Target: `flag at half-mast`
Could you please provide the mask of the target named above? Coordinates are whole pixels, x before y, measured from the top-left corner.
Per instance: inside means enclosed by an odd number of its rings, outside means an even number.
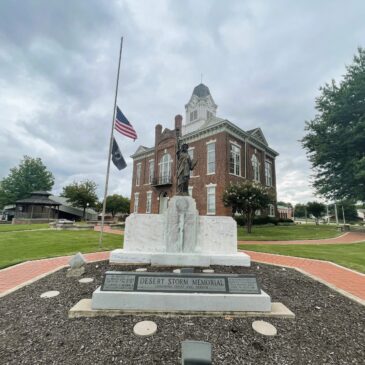
[[[119,108],[117,105],[115,124],[114,128],[120,133],[134,140],[138,139],[137,138],[137,134],[130,122],[128,120]]]

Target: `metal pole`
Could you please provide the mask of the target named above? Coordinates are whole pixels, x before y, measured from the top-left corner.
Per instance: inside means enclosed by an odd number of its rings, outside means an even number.
[[[113,115],[110,140],[108,155],[108,159],[105,185],[103,205],[102,216],[101,227],[99,239],[99,248],[103,247],[102,246],[102,244],[104,225],[105,214],[106,204],[106,200],[108,188],[109,176],[110,166],[111,154],[113,142],[113,136],[115,120],[115,116],[117,99],[119,80],[120,66],[122,53],[123,41],[123,37],[121,37],[121,38],[118,67],[116,86],[115,94],[115,98],[113,111]]]
[[[335,212],[336,224],[338,227],[338,215],[336,201],[334,204]]]
[[[307,225],[307,208],[305,205],[305,219]]]
[[[342,207],[343,221],[344,226],[346,223],[345,218],[344,207],[342,204]]]
[[[328,204],[327,203],[326,208],[327,220],[327,224],[329,224],[330,223],[329,212]]]

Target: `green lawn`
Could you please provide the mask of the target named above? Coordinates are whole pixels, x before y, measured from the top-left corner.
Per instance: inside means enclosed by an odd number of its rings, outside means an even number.
[[[49,228],[49,226],[47,223],[45,224],[0,224],[0,233],[3,232],[19,231],[28,230],[42,229]]]
[[[247,250],[293,256],[331,261],[337,264],[365,273],[365,242],[360,243],[348,244],[306,245],[253,245],[243,244],[239,245],[239,249]]]
[[[238,240],[251,241],[286,241],[290,240],[313,239],[313,240],[318,239],[331,238],[339,236],[342,233],[338,231],[335,226],[319,225],[294,225],[290,226],[254,226],[251,234],[247,234],[244,227],[238,227]]]
[[[67,231],[45,230],[44,231],[10,232],[6,232],[0,233],[0,269],[23,261],[51,257],[75,254],[78,252],[94,252],[98,251],[99,232],[90,231]],[[102,250],[109,250],[117,248],[122,248],[123,236],[104,233],[103,238],[103,246]]]

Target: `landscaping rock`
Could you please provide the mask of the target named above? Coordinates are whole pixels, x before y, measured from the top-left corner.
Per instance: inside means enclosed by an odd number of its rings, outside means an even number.
[[[84,257],[81,252],[80,252],[75,255],[69,260],[69,264],[71,268],[72,269],[76,269],[80,268],[86,264],[87,262],[85,258]]]

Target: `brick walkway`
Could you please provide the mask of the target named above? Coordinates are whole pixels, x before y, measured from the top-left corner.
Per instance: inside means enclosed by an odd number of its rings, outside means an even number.
[[[338,237],[326,239],[310,240],[303,240],[281,241],[238,241],[238,244],[271,244],[281,245],[304,244],[311,244],[315,245],[322,244],[341,244],[361,242],[365,242],[365,233],[361,232],[350,232],[343,234]],[[111,229],[109,226],[104,226],[104,233],[120,234],[124,234],[124,231],[122,230]],[[100,226],[95,226],[94,229],[96,231],[100,231]]]
[[[123,232],[125,231],[116,229],[111,229],[110,226],[106,226],[108,225],[104,226],[103,232],[108,233],[117,234],[121,234],[121,235],[125,233]],[[94,226],[94,230],[100,232],[101,228],[98,224],[97,226]]]
[[[365,275],[345,268],[329,262],[317,260],[270,254],[248,251],[244,251],[251,256],[252,261],[289,267],[296,268],[306,273],[329,286],[332,287],[363,304],[365,304]],[[32,282],[67,265],[70,256],[61,257],[41,260],[29,261],[4,269],[0,271],[0,297]],[[96,253],[84,254],[85,258],[90,262],[103,260],[107,260],[109,256],[109,252],[98,252]]]
[[[63,256],[54,258],[29,261],[0,270],[0,298],[5,292],[12,291],[16,288],[21,287],[29,283],[61,268],[66,266],[71,256]],[[97,253],[84,254],[85,259],[89,262],[91,262],[109,259],[109,252],[99,252]]]
[[[300,269],[306,273],[331,287],[338,289],[345,292],[356,298],[353,299],[359,298],[361,302],[365,305],[365,275],[327,261],[316,260],[280,255],[255,252],[245,250],[244,252],[251,256],[252,261]]]

